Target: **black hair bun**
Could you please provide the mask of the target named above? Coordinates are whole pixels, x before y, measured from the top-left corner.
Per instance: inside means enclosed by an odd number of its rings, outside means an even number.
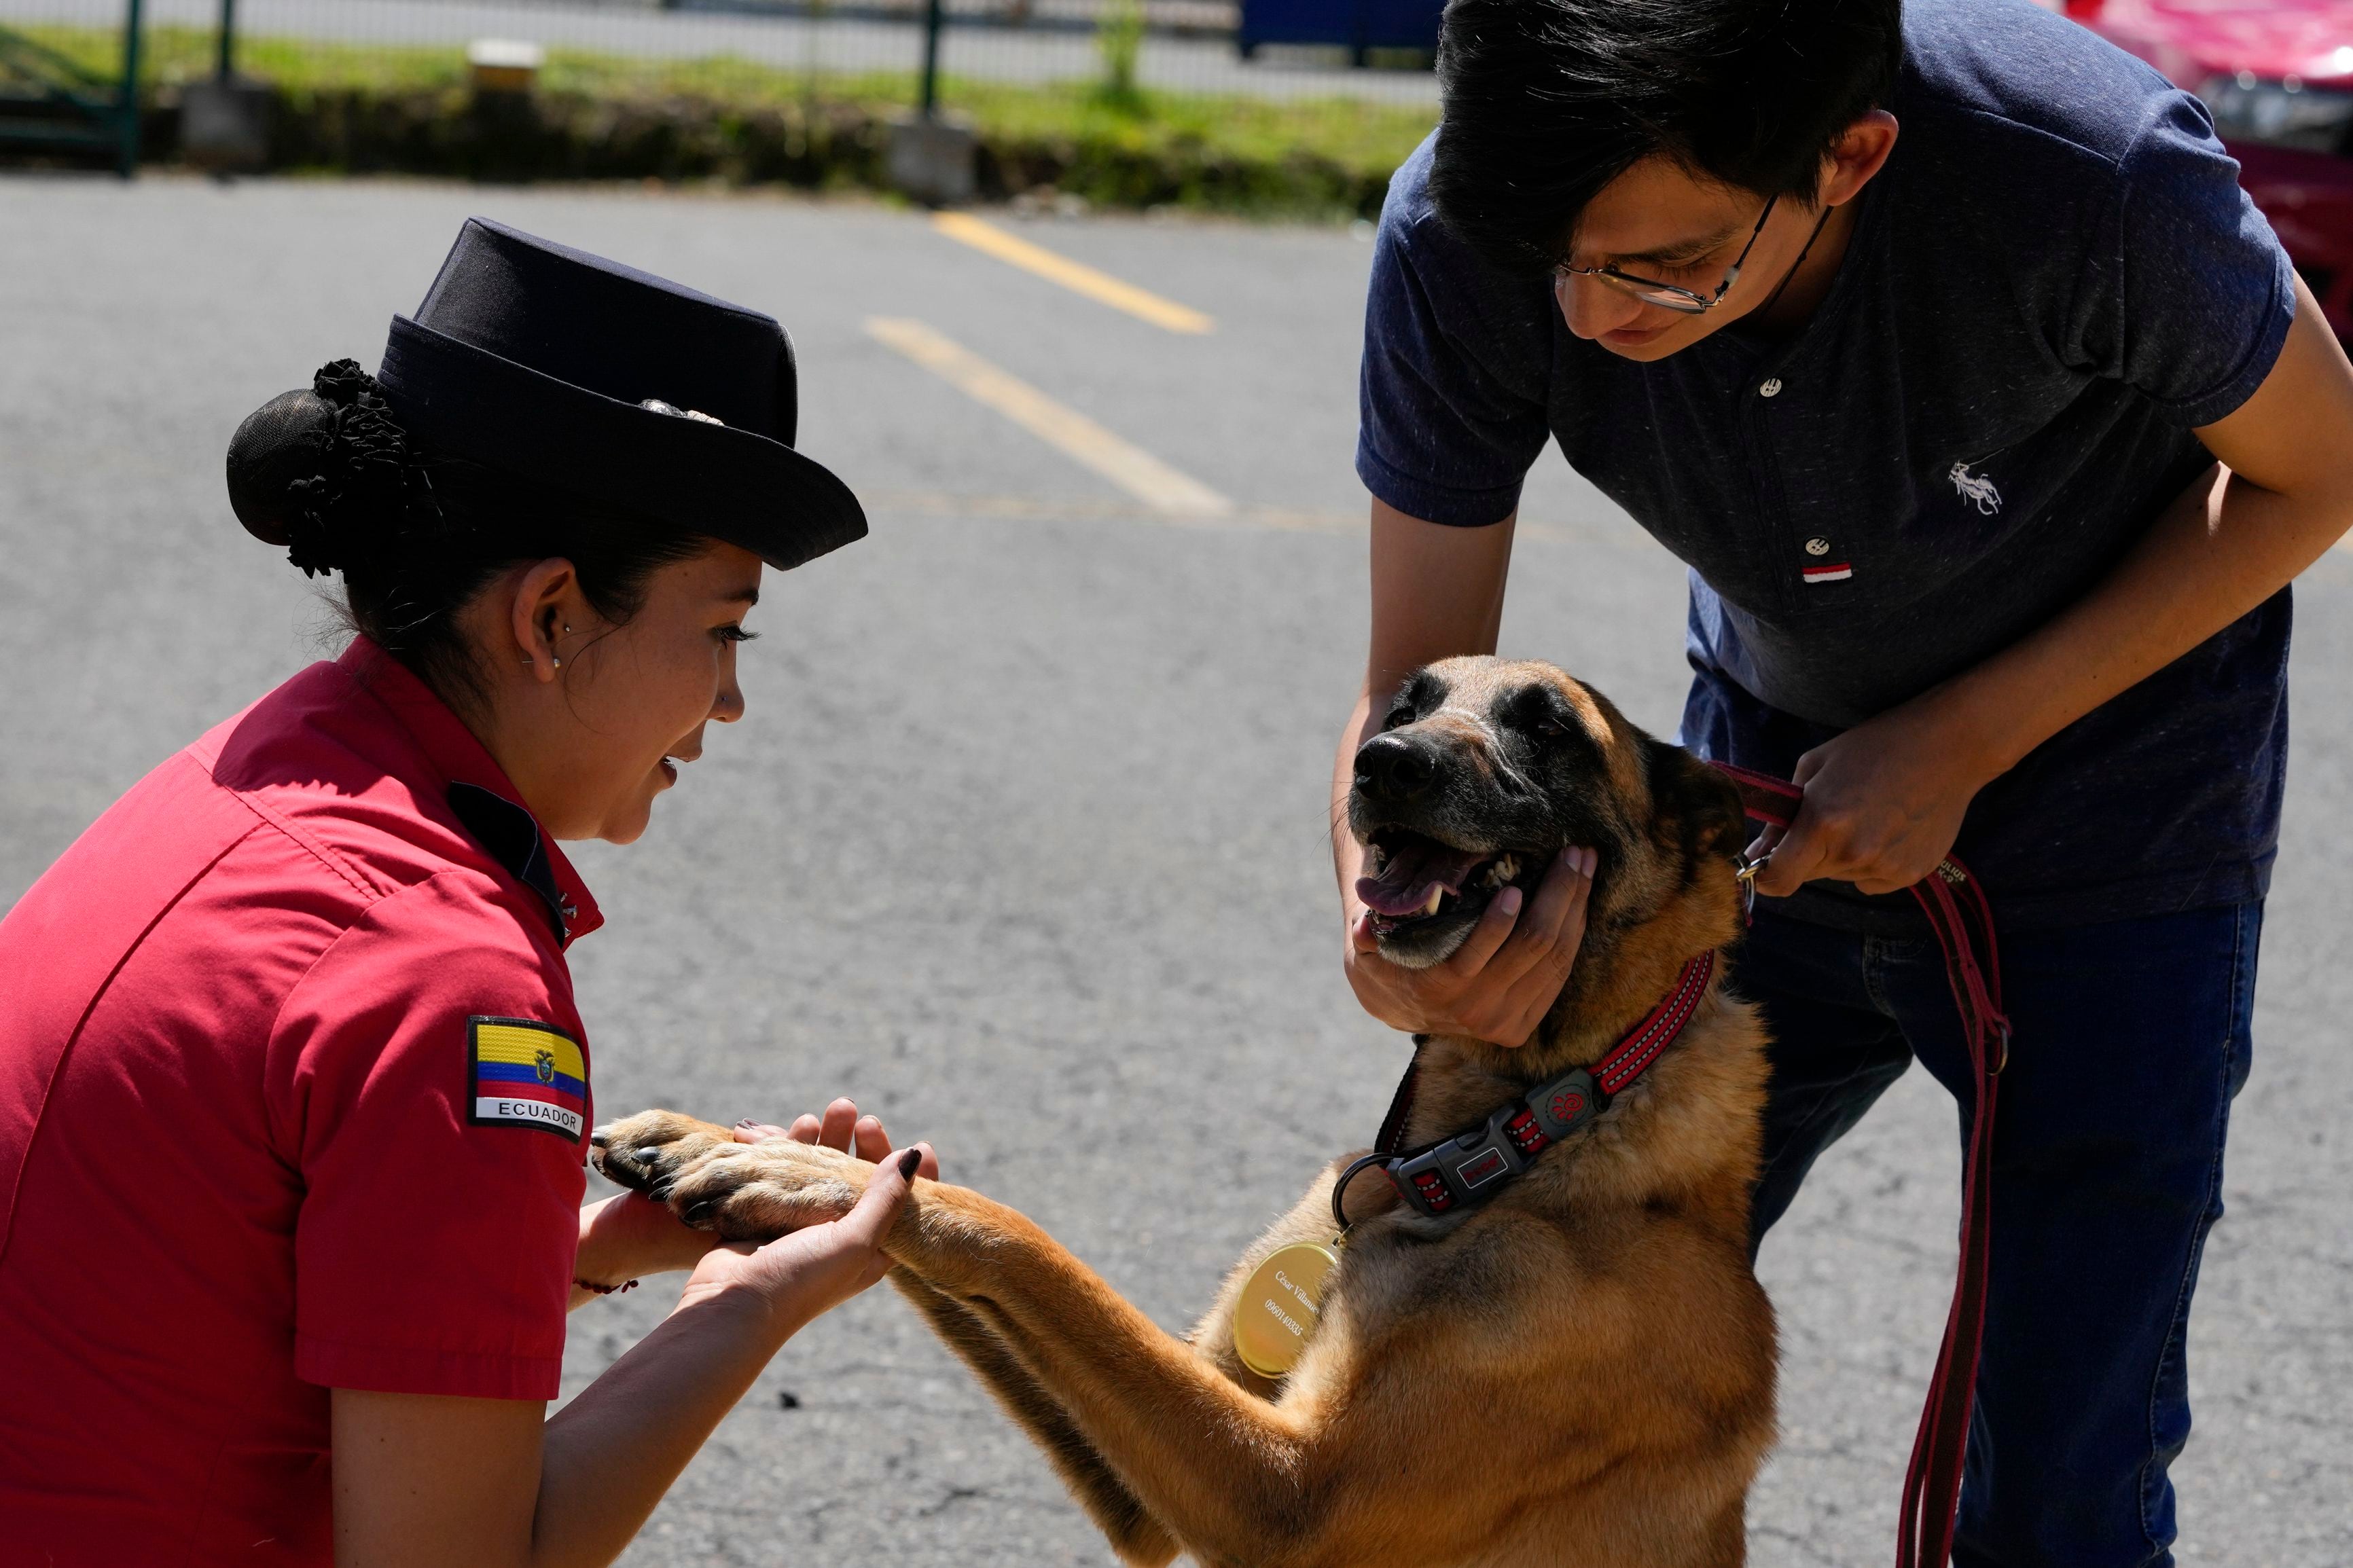
[[[328,464],[335,430],[336,409],[308,389],[286,392],[262,405],[241,423],[228,447],[226,476],[231,507],[248,532],[269,545],[286,547],[293,542],[294,487],[322,473]]]
[[[310,389],[281,394],[248,416],[234,435],[226,459],[230,506],[248,532],[267,544],[288,548],[290,561],[310,575],[347,569],[354,561],[389,545],[406,524],[414,500],[431,496],[415,452],[372,378],[353,361],[340,360],[320,368]]]

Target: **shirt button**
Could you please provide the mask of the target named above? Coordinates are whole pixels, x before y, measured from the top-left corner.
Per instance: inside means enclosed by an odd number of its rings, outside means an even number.
[[[1816,557],[1826,555],[1832,546],[1827,539],[1820,537],[1808,539],[1804,546],[1806,552]]]
[[[1758,391],[1760,395],[1768,398],[1775,396],[1782,390],[1783,384],[1778,377],[1767,379],[1760,384]]]

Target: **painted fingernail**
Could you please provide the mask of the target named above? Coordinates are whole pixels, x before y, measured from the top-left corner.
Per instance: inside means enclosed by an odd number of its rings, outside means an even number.
[[[922,1149],[911,1148],[902,1153],[898,1162],[898,1167],[902,1178],[913,1181],[922,1162]]]

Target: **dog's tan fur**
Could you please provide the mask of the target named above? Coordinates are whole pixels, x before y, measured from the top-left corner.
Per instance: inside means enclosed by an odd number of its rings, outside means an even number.
[[[1759,1021],[1717,981],[1680,1039],[1595,1122],[1550,1149],[1487,1205],[1432,1220],[1409,1211],[1369,1173],[1349,1193],[1352,1226],[1305,1354],[1279,1385],[1247,1373],[1230,1345],[1231,1310],[1249,1271],[1280,1244],[1330,1240],[1332,1167],[1242,1258],[1188,1339],[1164,1331],[1020,1214],[962,1187],[920,1181],[887,1241],[893,1280],[1036,1440],[1126,1563],[1161,1564],[1181,1551],[1213,1564],[1610,1564],[1614,1568],[1738,1564],[1744,1558],[1744,1497],[1773,1436],[1774,1332],[1770,1310],[1747,1265],[1748,1190],[1757,1168],[1765,1069]],[[1472,772],[1499,773],[1495,713],[1529,682],[1549,682],[1592,743],[1553,788],[1577,791],[1578,840],[1602,849],[1585,943],[1567,987],[1534,1044],[1514,1051],[1457,1037],[1427,1039],[1407,1141],[1415,1145],[1472,1126],[1511,1094],[1601,1056],[1669,990],[1684,961],[1736,936],[1737,802],[1710,771],[1636,731],[1604,700],[1548,666],[1456,659],[1428,671],[1444,700],[1419,721]],[[872,1168],[832,1151],[781,1141],[737,1145],[725,1130],[654,1110],[600,1132],[599,1166],[732,1237],[764,1237],[846,1212]]]

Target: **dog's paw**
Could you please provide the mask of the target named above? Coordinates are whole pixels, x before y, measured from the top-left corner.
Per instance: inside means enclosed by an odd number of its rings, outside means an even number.
[[[734,1146],[732,1131],[671,1111],[652,1110],[600,1126],[591,1132],[591,1162],[607,1179],[660,1202],[667,1200],[678,1174],[690,1164],[720,1147]]]
[[[757,1144],[731,1143],[709,1149],[682,1167],[667,1189],[667,1201],[686,1225],[714,1232],[728,1241],[761,1242],[806,1226],[840,1218],[857,1203],[871,1167],[848,1155],[824,1147],[778,1138]]]

